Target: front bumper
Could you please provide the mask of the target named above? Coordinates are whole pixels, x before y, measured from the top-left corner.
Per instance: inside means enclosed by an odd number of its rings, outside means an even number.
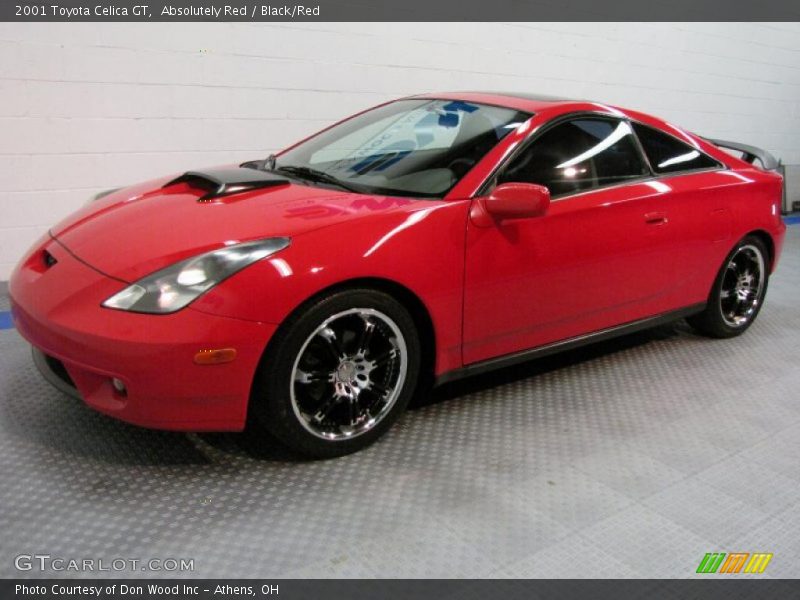
[[[60,363],[68,377],[58,372],[47,378],[63,391],[69,392],[69,380],[87,405],[103,413],[134,424],[152,428],[191,431],[236,431],[244,428],[252,381],[263,351],[276,326],[269,324],[213,315],[187,308],[171,315],[146,315],[102,308],[101,303],[127,284],[103,275],[79,261],[55,240],[45,239],[13,272],[9,286],[12,315],[18,330],[43,356],[36,361],[45,374]],[[235,348],[238,354],[232,362],[214,365],[199,365],[194,362],[196,352],[216,348]],[[113,377],[125,383],[126,393],[117,392],[112,384]],[[46,251],[50,255],[47,262],[42,258]]]
[[[78,400],[82,400],[81,396],[77,389],[74,382],[62,362],[46,354],[36,347],[31,347],[33,361],[42,376],[52,385],[61,392]]]

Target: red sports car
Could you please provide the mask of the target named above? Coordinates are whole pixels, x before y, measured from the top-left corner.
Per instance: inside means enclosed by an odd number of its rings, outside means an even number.
[[[731,144],[744,158],[725,152],[718,145],[648,115],[599,103],[500,93],[443,93],[403,98],[357,114],[267,159],[175,175],[109,193],[55,226],[22,260],[9,281],[13,315],[19,332],[32,343],[36,362],[51,382],[80,396],[90,407],[128,422],[152,428],[201,431],[242,430],[249,419],[292,449],[318,458],[357,451],[381,436],[428,383],[446,381],[685,316],[700,333],[722,338],[741,334],[757,317],[786,232],[779,212],[783,180],[769,169],[774,159],[758,149]]]

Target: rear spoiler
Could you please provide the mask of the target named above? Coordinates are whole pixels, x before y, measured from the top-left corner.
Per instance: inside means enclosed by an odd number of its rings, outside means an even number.
[[[721,148],[737,151],[742,153],[742,160],[752,164],[757,160],[760,161],[764,170],[774,171],[778,169],[781,165],[780,161],[767,151],[757,147],[736,142],[707,138],[703,138],[707,141]]]

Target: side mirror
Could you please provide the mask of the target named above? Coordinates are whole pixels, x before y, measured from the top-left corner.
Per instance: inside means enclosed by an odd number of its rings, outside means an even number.
[[[526,183],[505,183],[496,187],[488,197],[483,200],[484,210],[496,220],[527,218],[541,216],[546,213],[550,204],[550,191],[542,185]]]

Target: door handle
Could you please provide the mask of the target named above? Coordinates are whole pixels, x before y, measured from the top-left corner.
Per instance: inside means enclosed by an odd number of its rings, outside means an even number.
[[[669,221],[665,212],[651,212],[644,215],[645,223],[649,225],[663,225]]]

